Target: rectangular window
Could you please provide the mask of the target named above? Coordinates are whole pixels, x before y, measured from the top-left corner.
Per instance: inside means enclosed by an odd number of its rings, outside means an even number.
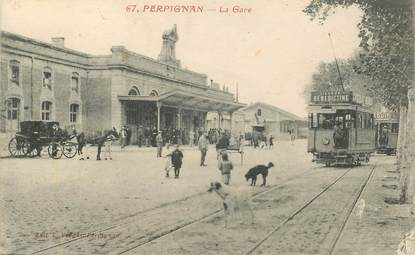
[[[10,120],[16,120],[18,119],[20,104],[20,100],[16,98],[12,98],[7,100],[7,119]]]
[[[42,109],[41,116],[42,120],[50,120],[51,118],[52,103],[47,101],[43,102],[42,103]]]
[[[77,104],[71,104],[70,107],[70,123],[76,123],[77,121],[77,117],[79,110],[79,105]]]
[[[43,72],[43,87],[50,89],[52,88],[52,76],[51,72]]]
[[[11,71],[11,81],[17,84],[19,84],[19,79],[20,73],[19,66],[15,65],[11,65],[10,67]]]
[[[336,116],[335,114],[327,113],[319,113],[318,116],[318,127],[324,129],[333,129],[336,121]]]
[[[72,77],[71,82],[71,90],[76,93],[80,92],[79,91],[79,78],[77,77]]]

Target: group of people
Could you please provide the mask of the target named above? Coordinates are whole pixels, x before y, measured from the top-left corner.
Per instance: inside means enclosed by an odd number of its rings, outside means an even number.
[[[196,131],[192,130],[188,131],[186,128],[180,129],[173,128],[169,127],[159,130],[155,127],[152,128],[148,127],[144,128],[141,124],[137,130],[137,143],[139,147],[145,146],[150,147],[154,147],[158,146],[157,143],[157,136],[161,130],[161,135],[164,143],[179,144],[188,144],[193,147],[197,142],[202,132],[200,129],[196,129]]]
[[[171,143],[167,143],[164,153],[162,153],[163,149],[161,141],[158,146],[157,153],[157,157],[162,157],[163,154],[166,159],[164,169],[166,173],[166,178],[170,177],[170,170],[174,168],[174,178],[179,178],[180,174],[180,170],[183,162],[184,157],[179,145],[177,144],[172,145]],[[229,138],[227,134],[223,132],[220,136],[216,145],[217,156],[218,162],[218,169],[220,170],[223,177],[223,182],[228,185],[230,183],[231,171],[233,169],[233,165],[226,151],[229,145]],[[200,166],[203,167],[207,166],[206,161],[206,157],[210,143],[209,138],[207,132],[203,132],[199,137],[197,144],[199,150],[201,154],[200,161]],[[162,136],[160,131],[159,135],[160,141]]]
[[[97,149],[96,160],[101,160],[102,147],[104,147],[104,160],[112,160],[111,147],[115,140],[120,139],[121,149],[128,145],[131,135],[127,126],[122,126],[119,133],[115,127],[110,130],[105,130],[102,134],[89,139],[86,138],[84,132],[78,132],[75,127],[72,127],[72,133],[68,136],[66,132],[61,129],[57,123],[52,126],[50,137],[54,141],[60,141],[63,139],[76,139],[78,147],[77,152],[81,161],[85,159],[84,155],[89,159],[88,148],[87,144],[93,144],[97,145]],[[174,169],[174,178],[179,178],[184,156],[177,141],[173,139],[169,136],[163,135],[163,131],[158,131],[155,137],[155,143],[157,147],[157,157],[161,157],[166,158],[164,169],[166,178],[170,177],[170,171]],[[234,167],[230,159],[227,151],[233,143],[231,135],[227,132],[218,133],[218,138],[216,142],[217,167],[222,176],[224,184],[229,185],[231,178],[231,173]],[[197,137],[197,146],[200,153],[200,166],[203,167],[207,166],[206,161],[206,157],[211,141],[208,132],[201,132]],[[273,147],[273,137],[270,135],[269,145]],[[243,136],[240,136],[237,143],[242,144]],[[192,133],[189,133],[189,137],[192,138]],[[163,154],[163,149],[166,144],[166,146]],[[87,151],[83,151],[86,146]]]
[[[253,135],[251,141],[252,144],[254,148],[264,149],[269,148],[269,149],[273,149],[274,145],[274,141],[275,139],[271,134],[268,138],[266,135],[262,134],[257,134],[259,135]]]

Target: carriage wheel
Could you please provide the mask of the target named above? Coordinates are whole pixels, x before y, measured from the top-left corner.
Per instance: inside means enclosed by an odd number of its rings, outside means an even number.
[[[24,139],[15,137],[11,139],[8,145],[8,149],[12,157],[21,157],[25,156],[24,149]]]
[[[25,142],[23,146],[23,150],[26,157],[27,156],[32,158],[37,156],[38,154],[38,149],[31,144],[32,143],[26,142]]]
[[[74,158],[77,152],[77,144],[70,142],[63,144],[63,155],[68,158]]]
[[[62,147],[59,143],[55,142],[53,142],[49,144],[48,149],[48,154],[51,158],[56,159],[60,159],[62,157],[63,153]]]

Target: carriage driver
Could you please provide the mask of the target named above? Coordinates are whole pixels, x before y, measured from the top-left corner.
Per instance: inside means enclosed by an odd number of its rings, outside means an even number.
[[[58,125],[57,123],[54,123],[52,127],[51,135],[50,136],[51,138],[51,142],[57,142],[61,141],[64,135],[62,130]],[[56,156],[57,146],[55,143],[52,145],[53,155],[54,156]]]

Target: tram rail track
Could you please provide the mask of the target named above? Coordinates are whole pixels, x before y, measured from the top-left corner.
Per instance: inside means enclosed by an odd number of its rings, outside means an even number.
[[[293,219],[300,214],[306,209],[315,201],[330,190],[330,188],[341,181],[353,168],[349,168],[347,171],[337,178],[331,183],[324,188],[324,189],[314,196],[306,203],[296,210],[288,217],[270,231],[261,239],[257,242],[244,254],[247,255],[253,254],[262,245],[273,235],[284,226]],[[361,185],[360,184],[357,192],[357,196],[354,197],[352,205],[349,207],[345,218],[342,222],[338,232],[337,232],[334,240],[330,247],[329,252],[330,255],[334,254],[335,250],[340,239],[349,220],[349,219],[368,184],[374,173],[376,167],[376,163],[371,169]]]
[[[124,221],[158,209],[164,208],[178,203],[208,194],[207,192],[199,192],[181,199],[176,200],[164,203],[160,205],[131,214],[121,217],[113,221],[122,221],[122,222],[104,227],[96,230],[88,232],[92,234],[97,234],[111,230],[129,224],[129,222],[123,222]],[[150,236],[148,239],[136,245],[117,254],[122,254],[137,248],[146,244],[150,242],[158,239],[192,225],[214,216],[222,211],[222,209],[218,209],[210,212],[207,214],[194,220],[186,222],[184,224],[171,228],[165,230],[158,234]],[[306,176],[326,171],[326,168],[319,166],[317,166],[310,169],[308,169],[288,178],[284,179],[281,183],[274,185],[270,186],[268,189],[255,193],[252,198],[254,199],[261,196],[273,191],[274,190],[283,186],[293,180],[297,178]],[[29,254],[40,254],[44,252],[49,251],[68,244],[79,241],[86,238],[85,236],[80,236],[75,238],[74,238],[61,242],[52,245],[32,252]],[[316,169],[320,172],[312,171]]]
[[[335,239],[330,248],[329,253],[330,255],[334,254],[336,248],[338,243],[342,236],[351,216],[362,196],[362,195],[373,176],[375,168],[376,168],[376,163],[372,168],[369,175],[368,176],[358,191],[358,195],[354,198],[353,204],[347,214],[346,218],[343,222],[341,226],[340,230],[337,234]]]

